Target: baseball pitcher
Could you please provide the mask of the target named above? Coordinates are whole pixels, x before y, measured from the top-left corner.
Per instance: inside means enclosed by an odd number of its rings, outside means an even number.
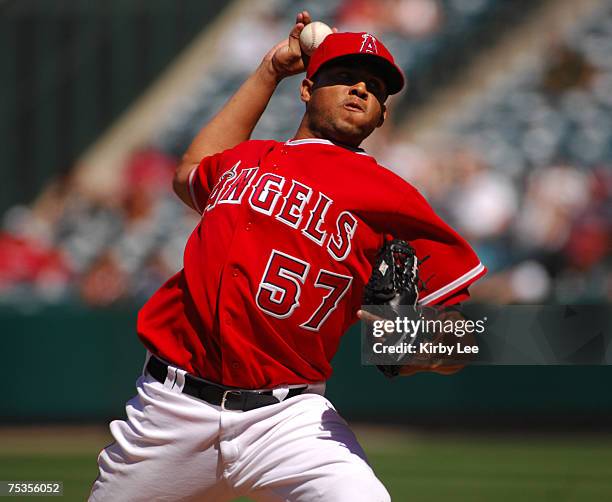
[[[98,455],[99,475],[90,494],[90,501],[227,501],[245,495],[257,501],[389,501],[389,494],[375,475],[352,431],[324,395],[325,383],[332,373],[331,363],[341,337],[358,318],[364,291],[379,251],[389,236],[409,242],[422,262],[421,275],[429,279],[419,301],[423,305],[455,304],[469,297],[467,287],[485,273],[485,268],[465,240],[443,222],[416,190],[361,149],[360,143],[386,120],[385,100],[404,86],[404,76],[381,41],[370,33],[331,33],[305,63],[299,44],[300,31],[312,20],[306,11],[299,13],[288,38],[268,52],[257,69],[191,143],[176,172],[173,189],[182,200],[202,216],[186,245],[183,269],[165,283],[138,313],[138,335],[148,351],[144,371],[137,383],[137,395],[126,404],[127,419],[114,421],[109,426],[115,441]],[[299,93],[306,110],[293,138],[283,142],[248,140],[281,79],[306,71]]]

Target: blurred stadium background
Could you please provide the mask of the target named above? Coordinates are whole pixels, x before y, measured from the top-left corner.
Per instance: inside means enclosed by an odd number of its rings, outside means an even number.
[[[306,7],[315,18],[346,31],[372,31],[385,41],[408,76],[409,89],[390,101],[391,123],[376,132],[364,146],[382,163],[418,187],[436,209],[472,243],[491,272],[471,293],[476,301],[504,304],[609,304],[612,300],[612,0],[318,0],[314,1],[128,0],[0,0],[0,162],[0,351],[3,363],[0,419],[0,479],[64,479],[68,500],[83,500],[96,471],[96,454],[109,438],[103,424],[122,415],[145,356],[134,333],[136,311],[159,285],[181,267],[183,245],[198,219],[170,193],[173,168],[194,134],[235,90],[273,44],[286,35],[296,12]],[[389,383],[373,369],[360,367],[356,332],[347,334],[337,358],[328,396],[357,428],[374,465],[396,500],[612,500],[612,396],[609,389],[612,373],[608,367],[471,367],[452,377],[422,374]],[[283,82],[256,130],[255,138],[290,139],[302,113],[296,76]]]

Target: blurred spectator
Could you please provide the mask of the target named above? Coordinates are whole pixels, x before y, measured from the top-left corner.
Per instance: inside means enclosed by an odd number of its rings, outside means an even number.
[[[153,194],[160,194],[167,193],[169,187],[171,187],[172,180],[177,163],[176,159],[154,148],[149,147],[145,147],[134,152],[130,158],[124,174],[124,185],[126,189],[135,191],[144,190]]]
[[[388,16],[386,9],[389,1],[383,0],[377,3],[366,0],[344,0],[338,10],[336,17],[336,21],[341,31],[356,32],[364,31],[377,34],[385,31],[388,26],[387,22]]]
[[[166,256],[164,256],[163,250],[155,250],[145,261],[141,270],[134,277],[133,282],[132,293],[135,298],[140,301],[145,301],[166,281],[175,273],[180,269],[180,265],[175,267],[171,266],[172,261]]]
[[[568,240],[573,221],[576,215],[585,208],[589,200],[589,175],[570,166],[556,166],[548,168],[536,170],[529,176],[524,202],[516,226],[516,233],[518,240],[525,248],[535,248],[548,252],[560,250]]]
[[[452,167],[453,161],[443,152],[435,150],[429,150],[401,141],[392,141],[387,145],[380,149],[379,162],[416,187],[423,196],[440,211],[444,212],[444,204],[453,183]]]
[[[374,2],[370,0],[345,0],[341,5],[337,14],[337,22],[341,30],[359,32],[366,31],[383,36],[387,32],[394,32],[404,37],[416,39],[423,38],[438,30],[442,16],[442,10],[437,0],[382,0]]]
[[[493,304],[533,304],[549,302],[553,286],[551,278],[544,266],[535,260],[526,260],[500,272],[492,274],[486,281],[479,282],[470,288],[471,298],[476,301]]]
[[[53,302],[63,299],[71,279],[71,272],[61,253],[39,241],[24,237],[18,237],[5,233],[0,235],[0,294],[5,294],[10,291],[18,291],[25,286],[29,286],[43,300]]]
[[[224,70],[231,73],[246,73],[255,69],[259,64],[264,56],[272,47],[286,36],[286,23],[275,7],[275,2],[268,1],[264,2],[248,2],[249,15],[240,17],[237,22],[232,23],[224,32],[217,44],[215,52],[219,58],[218,64],[222,65]]]
[[[596,70],[583,55],[577,52],[563,44],[557,48],[552,52],[547,70],[542,81],[542,87],[543,91],[551,94],[558,95],[574,88],[586,88],[593,80]]]
[[[587,213],[577,220],[572,228],[566,245],[564,251],[568,266],[576,270],[587,271],[610,255],[612,248],[612,226],[609,220],[607,221],[602,217],[604,216],[594,213]]]
[[[80,289],[81,298],[90,305],[98,307],[103,307],[108,306],[125,298],[128,291],[128,279],[127,275],[123,270],[118,260],[110,252],[106,252],[99,257],[85,273],[81,280]]]
[[[453,221],[461,232],[470,240],[480,241],[502,236],[516,215],[518,204],[518,197],[515,189],[510,179],[502,173],[495,172],[473,152],[464,149],[456,152],[454,156],[455,164],[454,183],[447,196],[449,212]]]
[[[395,30],[405,37],[416,39],[423,38],[437,31],[442,21],[442,11],[437,0],[396,0],[391,3],[389,13],[395,21],[394,26]]]

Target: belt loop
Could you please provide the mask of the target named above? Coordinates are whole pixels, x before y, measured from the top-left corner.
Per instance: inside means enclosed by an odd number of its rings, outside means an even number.
[[[289,393],[290,389],[288,387],[285,387],[281,388],[273,389],[272,394],[275,397],[281,402],[286,398]]]
[[[169,389],[173,389],[177,375],[176,371],[178,370],[174,367],[169,365],[167,367],[167,375],[165,380],[162,384]]]
[[[180,392],[182,392],[184,388],[186,379],[185,376],[188,373],[184,370],[179,368],[176,368],[176,376],[173,388]]]
[[[148,349],[146,352],[144,365],[142,370],[142,374],[144,375],[146,371],[146,369],[150,359],[152,356],[151,352]]]

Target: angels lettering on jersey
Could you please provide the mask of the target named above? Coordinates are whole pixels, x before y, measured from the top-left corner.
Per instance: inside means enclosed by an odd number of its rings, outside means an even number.
[[[225,204],[248,204],[252,210],[275,219],[279,222],[301,232],[302,235],[321,247],[325,247],[330,256],[338,262],[345,260],[351,251],[351,243],[358,225],[356,218],[348,211],[341,211],[331,226],[326,218],[329,208],[335,203],[330,197],[294,179],[289,179],[278,174],[268,172],[259,174],[259,167],[239,168],[242,161],[238,161],[234,166],[223,174],[212,190],[203,214]],[[328,232],[329,227],[336,231]]]

